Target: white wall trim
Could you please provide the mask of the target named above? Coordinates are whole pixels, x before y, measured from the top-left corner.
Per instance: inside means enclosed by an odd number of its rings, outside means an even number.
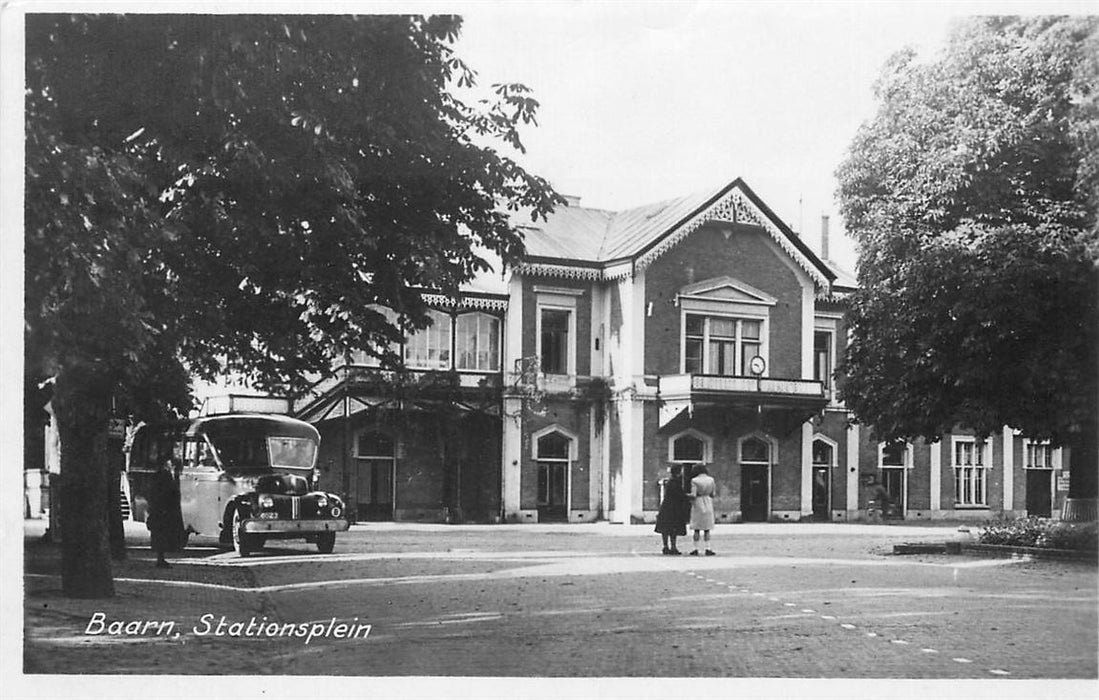
[[[801,463],[801,498],[800,511],[803,516],[812,514],[812,490],[813,480],[812,445],[814,434],[812,422],[806,421],[802,425],[801,448],[802,446]]]
[[[1005,426],[1002,431],[1003,467],[1003,511],[1014,511],[1014,431],[1009,427]]]
[[[859,508],[858,501],[859,477],[859,436],[860,426],[851,424],[846,431],[846,488],[847,510],[849,520],[853,520],[857,515]]]
[[[930,444],[930,472],[929,477],[930,499],[930,510],[935,511],[941,510],[942,476],[942,440]]]

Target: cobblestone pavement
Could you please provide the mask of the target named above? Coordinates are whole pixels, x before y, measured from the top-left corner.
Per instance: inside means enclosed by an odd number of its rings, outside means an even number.
[[[957,527],[792,525],[730,526],[716,530],[714,557],[663,557],[650,526],[401,526],[389,524],[358,527],[339,540],[334,555],[318,555],[303,543],[283,542],[245,560],[211,547],[194,546],[168,570],[153,570],[147,550],[135,549],[116,572],[120,594],[111,601],[73,601],[58,594],[56,547],[38,544],[27,525],[24,670],[31,672],[248,674],[390,676],[912,679],[1072,679],[1094,681],[1097,677],[1097,577],[1094,563],[939,555],[894,556],[892,544],[958,538]],[[159,620],[176,623],[170,634],[85,634],[96,612],[109,621]],[[336,638],[338,624],[371,628],[358,638]],[[244,625],[254,618],[257,626],[291,636],[250,635]],[[305,639],[295,633],[316,626],[324,631]],[[132,529],[131,544],[140,548],[145,533]]]

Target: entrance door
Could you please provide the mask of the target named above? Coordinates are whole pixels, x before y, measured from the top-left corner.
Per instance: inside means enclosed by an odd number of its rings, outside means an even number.
[[[552,432],[537,438],[537,506],[539,522],[567,521],[568,509],[569,468],[571,463],[572,449],[572,440],[567,436],[559,432]]]
[[[829,495],[830,491],[830,482],[829,484],[830,470],[828,467],[813,467],[812,500],[812,512],[814,521],[830,521]]]
[[[752,465],[742,464],[741,473],[741,502],[742,520],[746,522],[766,522],[768,517],[769,492],[768,485],[768,467],[763,465]]]
[[[358,459],[357,488],[357,503],[358,521],[385,521],[393,519],[393,481],[392,477],[393,459]]]
[[[902,468],[882,468],[881,472],[883,485],[889,497],[888,510],[882,516],[894,518],[903,518],[905,511],[905,496],[904,481],[906,469]]]
[[[567,520],[567,462],[545,461],[538,463],[538,504],[539,522],[559,522]]]
[[[356,466],[355,499],[358,521],[386,521],[394,519],[394,491],[395,447],[393,439],[384,433],[373,431],[359,434],[356,449]]]
[[[811,495],[812,517],[814,521],[831,521],[831,467],[834,461],[834,449],[830,443],[818,438],[813,441],[812,448],[812,488]]]
[[[1026,469],[1026,508],[1028,516],[1047,517],[1051,516],[1052,503],[1051,488],[1052,470],[1046,469]]]

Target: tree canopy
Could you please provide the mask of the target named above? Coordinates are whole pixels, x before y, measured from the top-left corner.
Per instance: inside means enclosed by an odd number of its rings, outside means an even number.
[[[209,378],[226,371],[244,374],[260,387],[300,387],[307,374],[327,368],[331,359],[354,347],[381,356],[407,329],[427,325],[426,309],[417,288],[452,293],[487,265],[479,249],[513,263],[524,248],[508,213],[521,209],[538,218],[560,199],[544,180],[527,172],[501,149],[523,151],[519,130],[534,123],[538,104],[522,84],[495,85],[489,98],[467,104],[456,91],[475,86],[476,75],[454,52],[461,18],[398,16],[30,15],[26,16],[26,382],[53,377],[63,448],[63,488],[84,489],[82,497],[63,501],[76,512],[65,533],[66,556],[76,557],[78,546],[96,551],[100,530],[88,527],[105,483],[98,465],[110,402],[138,411],[191,408],[186,385],[191,374]],[[67,589],[109,593],[101,571],[64,570]],[[377,305],[397,311],[398,326],[390,325]]]
[[[900,52],[887,63],[875,88],[879,111],[858,132],[838,173],[841,210],[860,247],[859,288],[852,301],[852,336],[845,363],[844,399],[859,421],[871,425],[879,439],[937,439],[961,425],[985,436],[1009,425],[1034,438],[1077,444],[1085,457],[1095,439],[1099,236],[1096,226],[1099,192],[1099,21],[1089,17],[981,17],[957,24],[941,57],[921,63],[912,51]]]

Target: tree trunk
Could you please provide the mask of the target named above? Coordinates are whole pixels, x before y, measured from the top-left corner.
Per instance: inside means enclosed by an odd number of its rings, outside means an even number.
[[[77,598],[106,598],[114,595],[107,526],[108,490],[107,442],[111,383],[90,364],[78,364],[64,369],[59,373],[55,387],[54,402],[61,442],[61,478],[62,589],[65,596]]]
[[[1068,497],[1075,499],[1094,499],[1099,497],[1099,443],[1099,430],[1094,424],[1086,426],[1079,432],[1072,434],[1067,445],[1070,449],[1069,456],[1070,461],[1069,470],[1070,476]]]

